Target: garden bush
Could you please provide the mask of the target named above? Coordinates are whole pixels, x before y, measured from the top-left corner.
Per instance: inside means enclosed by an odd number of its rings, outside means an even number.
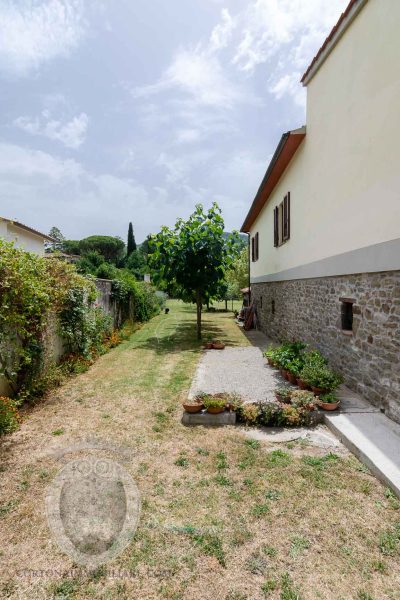
[[[0,435],[7,433],[11,433],[17,429],[20,419],[16,403],[8,397],[0,397]]]

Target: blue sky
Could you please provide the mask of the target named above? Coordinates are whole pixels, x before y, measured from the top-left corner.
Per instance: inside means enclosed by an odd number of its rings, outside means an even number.
[[[0,216],[11,217],[46,233],[55,224],[68,238],[76,239],[93,234],[126,235],[128,222],[132,220],[138,242],[164,224],[172,225],[178,216],[187,216],[198,202],[208,205],[215,199],[222,208],[227,230],[240,227],[282,132],[305,124],[305,93],[298,80],[348,2],[340,0],[0,0]]]

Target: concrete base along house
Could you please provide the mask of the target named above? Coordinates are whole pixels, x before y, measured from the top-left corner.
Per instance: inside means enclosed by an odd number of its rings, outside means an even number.
[[[251,289],[261,329],[273,339],[301,339],[319,348],[345,377],[346,384],[400,423],[400,44],[398,30],[400,19],[400,3],[377,0],[352,0],[302,78],[303,85],[307,86],[307,126],[283,134],[241,230],[250,236],[251,255],[250,266]]]

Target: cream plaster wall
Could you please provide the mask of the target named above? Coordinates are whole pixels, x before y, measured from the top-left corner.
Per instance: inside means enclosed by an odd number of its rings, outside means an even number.
[[[251,275],[257,277],[297,267],[308,263],[400,237],[400,59],[398,29],[400,18],[400,3],[387,0],[369,0],[309,84],[307,106],[307,135],[251,230],[252,236],[258,230],[260,238],[260,259],[252,264]],[[287,191],[291,191],[291,239],[284,245],[276,249],[273,245],[273,209],[283,198]]]
[[[4,237],[8,241],[13,241],[16,247],[22,248],[28,252],[31,252],[43,256],[45,251],[43,238],[19,227],[0,220],[0,237]]]

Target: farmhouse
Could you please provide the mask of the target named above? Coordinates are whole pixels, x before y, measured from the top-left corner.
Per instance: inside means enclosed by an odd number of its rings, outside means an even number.
[[[45,242],[54,242],[53,238],[45,234],[39,232],[23,224],[16,221],[0,217],[0,238],[2,238],[9,242],[14,242],[15,246],[23,249],[28,252],[32,252],[40,256],[44,256],[45,252]]]
[[[375,0],[352,0],[301,79],[307,90],[307,125],[283,134],[241,229],[250,235],[250,271],[252,295],[261,329],[273,339],[302,339],[319,348],[345,377],[347,384],[392,418],[400,421],[400,179],[400,54],[398,50],[398,24],[400,20],[400,3]]]

